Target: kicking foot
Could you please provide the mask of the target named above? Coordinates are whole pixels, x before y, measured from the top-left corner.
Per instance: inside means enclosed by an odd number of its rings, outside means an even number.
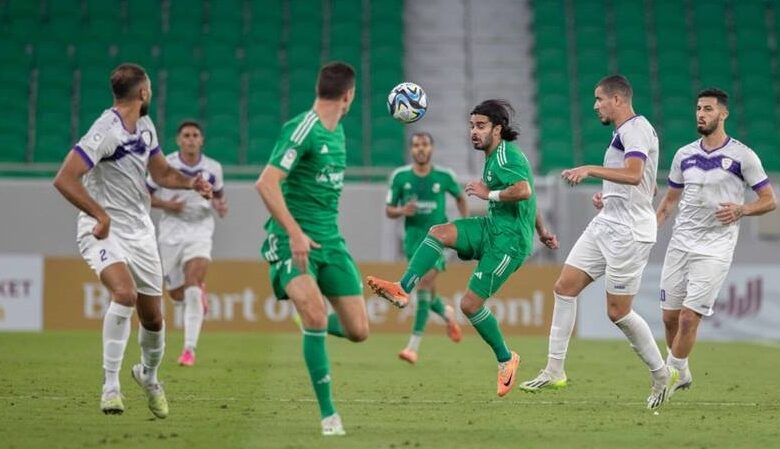
[[[400,283],[387,281],[373,276],[367,276],[367,282],[370,288],[378,295],[386,299],[398,308],[405,308],[409,303],[409,295],[401,288]]]
[[[519,356],[512,350],[510,360],[504,362],[500,362],[498,365],[497,393],[499,397],[503,397],[511,391],[514,385],[516,376],[516,372],[520,363]]]
[[[679,379],[676,381],[672,387],[672,391],[673,393],[679,390],[685,390],[689,389],[692,385],[693,380],[692,375],[690,369],[686,367],[684,370],[680,371]]]

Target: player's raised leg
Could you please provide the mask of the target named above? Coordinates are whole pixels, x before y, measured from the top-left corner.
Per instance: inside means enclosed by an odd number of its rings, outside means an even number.
[[[101,410],[107,414],[120,414],[124,412],[119,377],[123,358],[131,330],[131,319],[137,299],[137,293],[135,284],[126,264],[121,262],[117,262],[103,269],[100,274],[101,281],[111,294],[112,300],[104,316],[103,325],[103,357],[104,379],[101,401]]]
[[[427,235],[414,253],[400,281],[394,282],[371,276],[367,276],[367,283],[377,295],[381,296],[400,308],[406,307],[409,302],[409,295],[415,288],[422,278],[434,267],[441,256],[445,247],[454,247],[457,240],[458,231],[455,225],[451,223],[432,226]]]
[[[137,306],[139,321],[139,330],[138,339],[141,350],[141,363],[133,366],[132,371],[133,378],[144,391],[147,396],[148,406],[152,413],[159,418],[166,418],[169,412],[165,393],[158,379],[158,369],[163,359],[165,343],[165,326],[161,306],[161,295],[146,295],[139,292]]]
[[[303,355],[319,407],[323,434],[327,436],[345,434],[340,418],[337,413],[333,402],[329,359],[325,343],[327,320],[327,309],[321,293],[314,278],[306,273],[292,279],[286,284],[285,291],[292,301],[301,319],[303,331]]]

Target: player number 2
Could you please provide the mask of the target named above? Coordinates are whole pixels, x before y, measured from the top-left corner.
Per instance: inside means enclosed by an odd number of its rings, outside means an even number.
[[[100,261],[103,262],[107,260],[106,250],[105,249],[101,249],[99,252],[100,257]]]

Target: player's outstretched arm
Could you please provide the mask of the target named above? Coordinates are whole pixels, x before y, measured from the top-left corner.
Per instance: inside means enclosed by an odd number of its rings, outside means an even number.
[[[98,222],[93,230],[93,235],[98,239],[103,239],[108,236],[110,227],[110,217],[105,211],[90,195],[82,183],[81,178],[90,168],[83,159],[74,151],[70,151],[66,157],[53,182],[54,187],[72,204],[79,209],[97,220]]]
[[[588,165],[566,170],[561,173],[561,177],[568,183],[573,186],[578,184],[588,177],[593,177],[621,184],[632,185],[636,186],[641,182],[644,166],[644,159],[637,157],[629,157],[624,160],[624,166],[619,168],[609,168],[600,166]]]
[[[719,208],[716,212],[716,216],[722,224],[727,225],[735,222],[744,216],[755,216],[762,215],[771,211],[777,207],[777,200],[773,188],[771,184],[766,184],[756,191],[758,198],[754,201],[743,205],[732,203],[721,203]]]
[[[212,195],[212,189],[210,184],[200,176],[189,177],[181,173],[169,165],[163,154],[159,152],[149,158],[148,167],[149,173],[153,181],[159,186],[172,189],[190,189],[198,191],[204,198],[211,199]]]
[[[666,220],[670,218],[674,212],[681,197],[683,189],[670,186],[661,201],[656,211],[657,225],[659,228],[664,224]]]
[[[287,176],[285,172],[280,169],[269,164],[262,171],[255,186],[271,215],[286,231],[290,239],[290,245],[294,263],[302,272],[306,272],[308,261],[308,254],[312,248],[320,248],[319,244],[310,239],[303,231],[290,212],[286,204],[281,187],[281,183]]]

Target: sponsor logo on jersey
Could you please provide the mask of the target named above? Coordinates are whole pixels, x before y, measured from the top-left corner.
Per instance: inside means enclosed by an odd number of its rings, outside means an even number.
[[[344,175],[344,171],[335,172],[332,166],[326,166],[317,174],[315,178],[318,184],[329,184],[332,188],[336,189],[340,189],[343,187]]]
[[[280,164],[284,168],[288,170],[291,169],[292,165],[297,157],[297,150],[290,148],[285,153]]]

